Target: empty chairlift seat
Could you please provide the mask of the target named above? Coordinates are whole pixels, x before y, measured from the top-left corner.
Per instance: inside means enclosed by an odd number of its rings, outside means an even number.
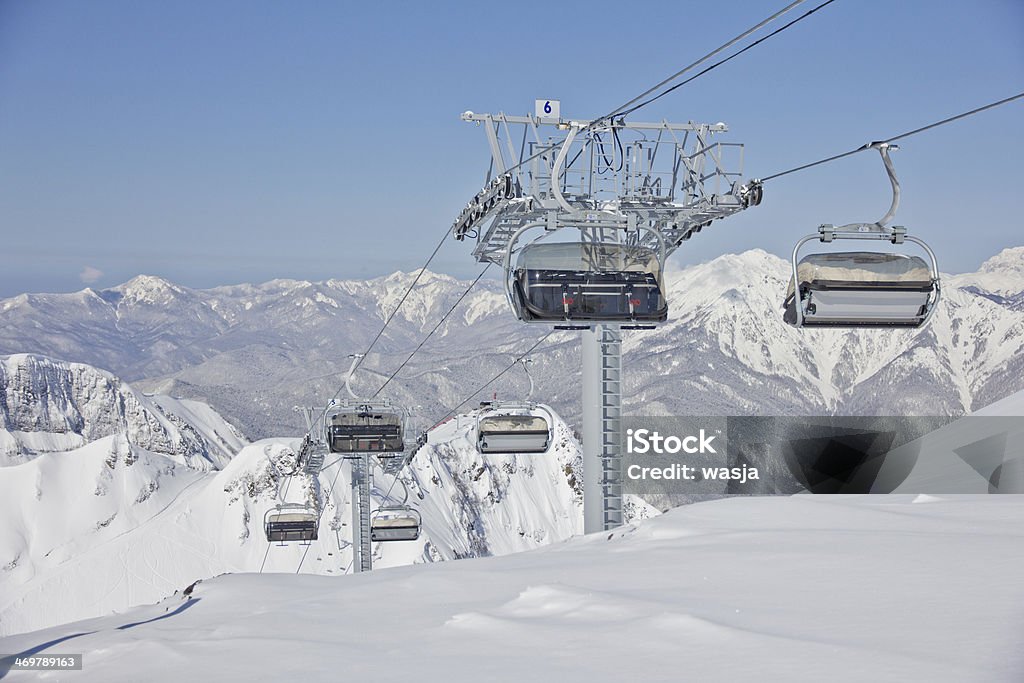
[[[400,506],[379,508],[371,518],[371,540],[375,542],[406,541],[414,541],[419,537],[421,528],[421,517],[419,512],[408,506]]]
[[[791,280],[784,306],[784,319],[788,324],[798,325],[796,306],[802,305],[804,326],[884,327],[897,326],[920,327],[927,319],[936,289],[932,271],[921,257],[887,253],[861,252],[814,253],[804,257],[797,265],[798,293]]]
[[[477,437],[479,452],[484,453],[542,453],[548,450],[551,437],[551,427],[546,419],[537,415],[505,414],[482,415],[478,421]]]
[[[332,452],[339,453],[396,453],[404,451],[403,428],[402,414],[396,412],[361,408],[357,410],[341,412],[332,416],[328,430],[329,447]]]
[[[511,277],[511,294],[518,316],[526,322],[584,322],[621,321],[660,322],[666,320],[668,308],[663,292],[661,266],[657,253],[647,247],[614,244],[560,243],[533,243],[522,249]]]
[[[304,505],[282,505],[267,511],[264,521],[265,532],[268,542],[308,542],[318,539],[318,515],[316,511]]]

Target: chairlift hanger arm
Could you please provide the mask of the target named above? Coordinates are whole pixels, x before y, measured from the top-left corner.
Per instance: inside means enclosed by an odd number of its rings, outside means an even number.
[[[345,382],[345,389],[352,399],[358,398],[351,386],[351,382],[355,372],[362,359],[364,358],[364,354],[351,354],[350,357],[352,360]]]
[[[872,143],[872,147],[878,150],[882,158],[892,189],[892,199],[890,207],[886,214],[876,223],[877,226],[884,229],[894,217],[899,205],[900,197],[900,185],[896,175],[894,167],[890,157],[890,150],[899,150],[898,146],[883,142]]]
[[[878,239],[891,240],[895,245],[903,242],[906,230],[900,226],[890,226],[889,224],[897,212],[900,201],[900,185],[890,155],[890,150],[899,150],[898,146],[883,142],[874,142],[864,145],[863,149],[875,149],[880,153],[892,190],[892,197],[890,206],[885,214],[878,221],[871,223],[852,223],[840,226],[826,224],[819,227],[820,239],[824,242],[829,242],[837,238]]]
[[[529,370],[529,364],[533,362],[532,359],[525,358],[521,358],[517,360],[523,367],[529,381],[529,390],[525,400],[529,402],[533,395],[535,390],[535,383],[532,374]]]

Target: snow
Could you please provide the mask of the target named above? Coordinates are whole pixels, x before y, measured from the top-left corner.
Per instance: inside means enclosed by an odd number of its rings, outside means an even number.
[[[351,570],[350,469],[332,456],[319,476],[280,477],[279,471],[290,471],[298,439],[272,438],[245,445],[219,472],[191,468],[174,456],[144,450],[118,433],[65,453],[47,453],[23,464],[0,469],[0,565],[8,568],[0,573],[0,635],[32,630],[157,601],[190,582],[228,572],[273,572],[339,575]],[[418,453],[402,476],[412,504],[423,514],[423,532],[416,542],[375,544],[374,566],[383,567],[516,552],[563,540],[582,531],[582,501],[579,489],[579,445],[556,413],[553,444],[546,455],[478,455],[475,445],[475,414],[457,416],[431,435],[431,443]],[[278,502],[318,504],[322,512],[318,540],[311,545],[268,546],[263,531],[264,516]],[[222,438],[224,448],[242,445],[237,436],[224,433],[225,422],[206,405],[159,396],[149,398],[206,439]],[[378,469],[373,490],[375,505],[400,502],[403,487]],[[640,500],[630,500],[633,519],[657,513]]]
[[[691,505],[609,534],[596,534],[516,555],[396,568],[342,577],[234,574],[198,583],[188,597],[178,594],[157,604],[0,640],[2,652],[84,653],[84,668],[68,681],[303,680],[444,681],[454,683],[500,680],[587,681],[1020,681],[1024,672],[1020,638],[1024,621],[1024,585],[1019,578],[1024,556],[1024,499],[1016,496],[946,497],[916,505],[912,496],[856,497],[800,496],[789,498],[735,498]],[[14,673],[10,680],[31,680],[30,674]]]
[[[972,413],[977,416],[1002,417],[1024,417],[1024,391],[1013,394]]]
[[[133,445],[169,456],[176,461],[196,469],[213,469],[227,462],[246,442],[239,433],[208,405],[197,401],[179,400],[164,396],[145,396],[109,373],[82,363],[70,363],[37,355],[17,354],[0,357],[0,467],[28,461],[42,453],[68,451],[112,434],[125,433]]]
[[[998,254],[985,261],[977,273],[966,274],[954,276],[951,280],[957,287],[965,287],[972,286],[991,293],[1003,296],[1013,295],[1024,291],[1024,247],[1006,248]]]

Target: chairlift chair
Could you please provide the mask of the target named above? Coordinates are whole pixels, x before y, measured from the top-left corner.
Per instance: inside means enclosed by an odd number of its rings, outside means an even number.
[[[476,432],[477,447],[480,454],[501,453],[545,453],[549,448],[552,440],[554,420],[548,409],[530,401],[535,389],[534,381],[528,367],[531,360],[521,357],[518,361],[523,367],[529,380],[529,391],[524,402],[511,402],[487,401],[481,402],[477,415]]]
[[[798,242],[791,255],[792,277],[784,304],[784,321],[797,327],[825,326],[838,327],[902,327],[917,328],[923,326],[935,312],[940,294],[940,278],[936,257],[924,241],[908,235],[902,226],[888,226],[899,204],[899,184],[889,156],[889,150],[898,148],[884,143],[874,143],[870,146],[880,152],[892,186],[893,197],[889,212],[876,223],[839,226],[821,225],[818,234],[805,237]],[[816,253],[799,258],[800,247],[813,240],[828,243],[841,239],[887,241],[895,245],[911,242],[921,247],[929,259],[894,253],[863,251]]]
[[[580,229],[579,241],[558,242],[542,241],[546,236],[536,239],[519,249],[513,266],[512,256],[517,240],[526,231],[539,225],[523,226],[510,240],[504,260],[507,297],[518,318],[524,322],[586,324],[606,322],[631,323],[652,323],[666,321],[668,310],[662,273],[665,256],[664,243],[659,232],[645,228],[632,231],[633,241],[599,241],[594,236],[600,232],[611,240],[624,240],[625,234],[621,229],[591,230],[577,226],[563,226],[568,229]],[[640,236],[646,231],[652,235],[659,248],[655,249],[640,243]]]
[[[330,451],[336,453],[399,453],[405,450],[403,434],[404,420],[400,412],[363,404],[344,409],[332,415],[327,430]]]
[[[378,508],[371,517],[371,541],[378,542],[405,541],[413,541],[418,539],[422,525],[422,518],[418,511],[407,505],[398,505]]]
[[[329,451],[336,453],[349,454],[374,453],[379,454],[400,453],[405,450],[404,437],[405,420],[403,411],[394,406],[387,400],[370,400],[358,398],[351,385],[353,376],[364,354],[352,354],[352,362],[344,385],[350,397],[339,404],[332,400],[332,406],[337,405],[338,409],[333,411],[325,425]]]
[[[543,417],[530,413],[518,414],[500,406],[489,410],[491,414],[481,415],[477,422],[477,445],[480,453],[543,453],[548,450],[551,440],[551,423]]]
[[[266,512],[264,518],[264,528],[268,542],[279,542],[283,543],[297,541],[307,543],[317,539],[319,522],[317,511],[309,506],[298,503],[280,504]]]
[[[812,253],[800,260],[794,271],[799,287],[800,304],[796,305],[796,296],[792,283],[787,297],[785,321],[798,326],[878,327],[921,327],[934,311],[938,293],[938,270],[919,257],[890,253],[863,252]]]

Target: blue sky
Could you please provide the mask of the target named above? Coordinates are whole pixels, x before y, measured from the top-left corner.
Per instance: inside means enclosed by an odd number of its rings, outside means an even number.
[[[483,180],[489,156],[482,131],[458,119],[462,110],[531,112],[534,97],[560,97],[563,115],[584,120],[605,113],[781,7],[785,2],[521,2],[510,5],[469,3],[91,2],[0,0],[0,297],[27,291],[66,291],[114,285],[140,273],[156,274],[193,287],[282,278],[368,277],[418,267]],[[900,132],[1024,90],[1024,3],[1019,1],[838,0],[807,20],[633,116],[639,119],[726,121],[731,132],[721,139],[746,143],[746,176],[762,176]],[[1024,100],[904,141],[895,157],[905,193],[897,221],[932,243],[946,272],[970,271],[1003,247],[1024,244],[1021,217]],[[672,257],[679,266],[758,246],[781,255],[819,223],[876,219],[888,205],[888,186],[876,154],[864,154],[769,183],[763,205],[706,230]],[[464,277],[478,270],[466,243],[448,243],[433,268]]]

